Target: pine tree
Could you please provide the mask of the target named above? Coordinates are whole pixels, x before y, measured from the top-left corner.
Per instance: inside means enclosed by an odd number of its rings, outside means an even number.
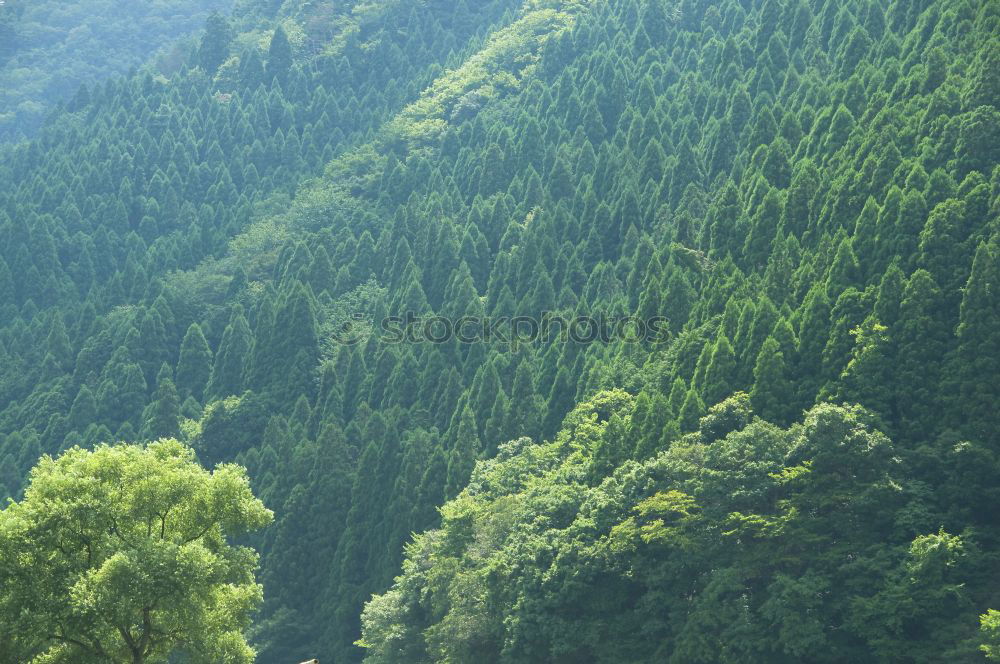
[[[467,404],[463,409],[458,423],[454,443],[448,457],[445,495],[450,498],[456,496],[468,481],[482,448],[477,432],[476,419],[471,408]]]
[[[828,294],[834,301],[845,290],[852,286],[859,286],[861,279],[860,269],[857,257],[854,252],[851,239],[845,236],[839,244],[827,279],[828,289]]]
[[[65,370],[71,366],[73,361],[73,353],[70,341],[62,315],[58,311],[53,318],[50,331],[46,341],[46,347],[60,369]]]
[[[767,421],[784,426],[793,419],[795,398],[792,383],[789,377],[786,362],[779,343],[770,335],[765,341],[757,357],[754,373],[754,383],[750,396],[754,411]]]
[[[169,366],[164,364],[157,378],[157,387],[153,396],[153,400],[147,409],[142,434],[145,438],[153,440],[161,438],[177,438],[180,434],[179,424],[180,416],[180,402],[177,391],[172,379]]]
[[[995,448],[1000,444],[997,433],[1000,429],[996,405],[1000,396],[1000,387],[994,378],[1000,375],[1000,287],[1000,248],[995,237],[988,242],[982,242],[978,247],[969,280],[964,290],[957,334],[958,338],[957,365],[954,370],[958,383],[958,395],[961,406],[954,412],[962,414],[958,424],[968,435]]]
[[[972,110],[982,106],[990,106],[1000,110],[1000,55],[998,55],[997,41],[994,34],[994,39],[983,42],[980,46],[979,55],[973,75],[966,89],[964,104],[966,110]]]
[[[97,404],[93,392],[85,383],[80,389],[72,404],[69,414],[68,421],[68,426],[71,431],[75,431],[82,433],[91,425],[97,423]]]
[[[941,291],[927,270],[917,270],[907,282],[899,308],[899,323],[889,331],[897,346],[894,366],[896,382],[898,428],[904,440],[915,442],[927,439],[940,423],[939,409],[942,402],[942,365],[949,343],[948,315]]]
[[[716,341],[706,373],[703,392],[705,403],[715,404],[720,402],[735,391],[738,386],[736,373],[737,369],[735,354],[730,341],[725,334],[720,334]]]
[[[246,362],[250,354],[252,342],[251,330],[241,307],[236,307],[233,312],[221,340],[218,351],[215,356],[211,374],[206,391],[206,396],[210,398],[241,394]]]
[[[283,86],[287,81],[292,64],[292,50],[286,34],[280,25],[274,31],[270,43],[265,71],[265,82],[270,82],[276,79]]]
[[[798,355],[799,359],[797,373],[799,380],[798,396],[802,406],[812,402],[821,385],[822,353],[827,344],[830,326],[830,303],[825,288],[817,284],[809,292],[802,306],[801,320],[799,324],[798,345]]]
[[[212,354],[201,328],[197,323],[193,323],[189,326],[181,345],[176,372],[177,384],[182,397],[192,396],[200,402],[212,370]]]
[[[706,406],[695,389],[689,389],[679,413],[679,424],[682,432],[688,432],[693,431],[697,429],[699,419],[706,413]]]
[[[222,63],[229,57],[229,52],[232,35],[227,20],[217,12],[213,12],[206,21],[205,30],[198,53],[198,64],[210,75],[214,74]]]

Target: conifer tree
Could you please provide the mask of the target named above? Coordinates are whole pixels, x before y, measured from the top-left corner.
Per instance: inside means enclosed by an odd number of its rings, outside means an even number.
[[[870,316],[859,326],[854,328],[855,344],[853,355],[841,375],[833,392],[836,399],[845,402],[862,404],[881,417],[884,424],[892,420],[893,414],[893,405],[887,396],[884,386],[889,383],[892,370],[889,339],[886,327]]]
[[[50,331],[46,341],[46,346],[48,351],[53,357],[58,367],[63,370],[67,369],[72,365],[73,359],[73,353],[66,327],[62,315],[57,312],[53,319]]]
[[[695,292],[683,270],[675,266],[667,267],[668,271],[663,298],[661,305],[661,310],[668,319],[672,331],[679,332],[689,318],[695,296]]]
[[[245,89],[252,90],[265,81],[265,68],[258,48],[248,48],[240,57],[240,63],[238,75],[240,85]],[[247,169],[253,169],[256,174],[256,167],[253,163],[247,166]]]
[[[757,358],[754,370],[754,383],[750,395],[754,410],[765,420],[781,425],[787,424],[792,418],[792,405],[795,401],[792,384],[788,375],[788,369],[780,345],[773,337],[769,336],[762,346]]]
[[[214,74],[222,63],[228,58],[232,35],[227,20],[217,12],[213,12],[206,21],[205,30],[198,53],[198,64],[210,75]]]
[[[241,308],[235,308],[230,318],[230,321],[223,334],[214,362],[206,393],[207,397],[219,397],[241,393],[246,362],[251,350],[252,338],[249,326]]]
[[[854,252],[851,240],[845,236],[838,246],[828,277],[828,294],[832,300],[836,300],[843,291],[852,286],[858,286],[860,282],[860,269],[857,257]]]
[[[996,13],[991,2],[940,0],[560,3],[496,0],[411,3],[251,2],[234,7],[231,41],[218,14],[150,68],[82,89],[33,139],[3,148],[24,107],[0,121],[0,485],[18,493],[30,458],[65,447],[184,432],[207,464],[242,463],[280,520],[259,537],[267,599],[254,627],[261,661],[362,660],[357,621],[363,601],[389,587],[409,544],[401,583],[369,604],[363,641],[374,661],[790,661],[818,654],[830,661],[972,661],[977,616],[990,606],[989,545],[998,501],[993,328],[996,249],[975,249],[997,231]],[[331,328],[360,311],[376,325],[390,314],[518,316],[547,310],[616,318],[666,316],[670,332],[655,343],[390,343],[376,332],[348,346],[331,339]],[[597,393],[585,422],[565,416]],[[478,459],[477,481],[459,504],[444,505],[466,487]],[[0,619],[0,654],[12,628]],[[963,537],[932,534],[943,523]]]
[[[431,453],[417,489],[417,498],[412,511],[412,523],[417,527],[431,528],[437,521],[437,508],[444,500],[447,481],[448,462],[445,453],[438,443]]]
[[[737,368],[735,354],[730,341],[725,334],[720,334],[715,343],[705,375],[703,394],[705,403],[717,404],[737,389]]]
[[[536,393],[534,369],[530,356],[525,356],[517,366],[511,390],[511,397],[509,401],[508,421],[511,430],[519,435],[524,436],[537,440],[541,433],[541,429],[545,414],[545,403],[543,397]]]
[[[327,627],[338,648],[350,649],[348,636],[354,632],[357,619],[353,610],[364,595],[362,588],[366,578],[371,573],[370,562],[373,555],[372,529],[366,526],[366,522],[378,509],[380,489],[389,478],[378,478],[378,464],[379,452],[376,441],[371,441],[365,447],[359,460],[351,493],[352,498],[351,507],[347,514],[343,534],[339,540],[334,562],[338,567],[337,587],[333,590],[338,601],[334,606],[334,614],[339,620]]]
[[[447,497],[455,497],[468,481],[482,448],[477,431],[476,419],[471,408],[467,404],[462,410],[457,425],[454,443],[448,457],[445,493]]]
[[[964,103],[966,110],[971,110],[983,106],[991,106],[1000,110],[1000,74],[997,69],[1000,65],[1000,57],[997,53],[997,43],[994,35],[994,38],[979,45],[979,54],[974,72],[966,88]]]
[[[896,344],[895,372],[898,394],[897,414],[900,434],[908,441],[919,441],[937,426],[939,417],[934,412],[940,405],[942,381],[941,371],[950,336],[946,323],[947,315],[941,292],[929,273],[922,269],[916,271],[907,282],[899,308],[899,323],[889,331]]]
[[[287,82],[288,77],[292,64],[292,49],[285,32],[280,25],[273,32],[268,51],[266,66],[264,74],[266,83],[276,80],[283,85]]]
[[[926,201],[921,191],[908,188],[903,197],[893,235],[895,255],[905,261],[902,265],[904,271],[911,270],[916,267],[918,242],[922,230],[926,224],[928,211]]]
[[[15,304],[15,284],[9,267],[5,260],[0,255],[0,306],[8,305],[11,306]]]
[[[876,318],[892,330],[899,319],[900,305],[906,284],[906,279],[897,262],[894,261],[885,272],[879,284],[874,311]]]
[[[147,394],[147,384],[139,366],[124,353],[112,359],[106,372],[108,376],[102,382],[96,396],[96,400],[100,406],[103,419],[118,426],[140,417]]]
[[[969,280],[964,290],[957,333],[958,339],[956,377],[958,381],[958,395],[961,400],[959,425],[967,434],[982,442],[996,446],[998,426],[996,404],[1000,394],[996,380],[988,379],[1000,375],[1000,292],[996,285],[1000,282],[1000,251],[996,237],[987,242],[983,241],[978,247]]]
[[[189,327],[181,344],[176,373],[177,382],[180,393],[183,397],[192,396],[197,400],[201,400],[212,369],[212,354],[201,328],[197,323],[192,323]]]
[[[798,337],[798,374],[800,378],[798,395],[802,403],[811,402],[821,385],[822,354],[828,340],[830,321],[830,303],[825,288],[817,284],[809,292],[803,305]]]
[[[82,385],[73,402],[68,417],[68,426],[71,431],[76,431],[82,434],[91,424],[96,424],[98,408],[94,395],[90,388],[86,384]]]
[[[696,390],[689,389],[679,413],[679,424],[682,432],[688,432],[697,429],[698,421],[706,413],[706,408],[704,403]]]
[[[176,388],[173,382],[169,366],[164,363],[157,378],[157,385],[153,400],[148,408],[143,427],[142,434],[145,438],[152,440],[163,438],[175,438],[179,437],[180,402]]]

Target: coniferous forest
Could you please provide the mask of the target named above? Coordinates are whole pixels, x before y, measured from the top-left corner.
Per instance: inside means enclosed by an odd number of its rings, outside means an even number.
[[[998,0],[256,0],[130,3],[7,0],[0,14],[0,506],[0,664],[207,662],[419,664],[616,664],[967,663],[1000,659],[1000,8]]]

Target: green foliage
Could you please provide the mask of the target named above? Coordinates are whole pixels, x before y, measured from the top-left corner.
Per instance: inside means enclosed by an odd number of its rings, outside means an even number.
[[[996,407],[997,218],[995,4],[979,0],[694,2],[491,0],[476,3],[241,0],[229,18],[212,17],[201,37],[179,42],[144,70],[83,90],[30,141],[0,153],[0,493],[20,497],[37,457],[103,441],[181,437],[208,463],[238,461],[278,518],[248,541],[260,550],[266,595],[251,636],[262,660],[576,662],[977,661],[976,617],[996,605],[996,500],[1000,499]],[[546,311],[571,320],[667,319],[649,338],[575,343],[555,324],[547,338],[458,342],[385,337],[406,316],[539,316]],[[3,38],[31,8],[10,0],[0,10],[0,62],[21,62]]]
[[[101,84],[111,76],[141,65],[159,49],[163,49],[162,67],[170,72],[176,65],[170,61],[177,56],[170,51],[172,43],[198,31],[212,11],[227,11],[234,5],[230,0],[186,1],[179,3],[136,3],[123,0],[101,0],[96,3],[8,0],[0,9],[0,101],[0,141],[32,136],[58,104],[70,102],[76,111],[84,108],[90,95],[88,88]]]
[[[985,641],[981,648],[989,659],[994,660],[1000,658],[1000,612],[992,609],[985,614],[981,616],[981,625],[983,634]]]
[[[869,516],[876,505],[898,504],[902,490],[889,443],[861,410],[817,405],[800,425],[784,430],[753,418],[743,396],[714,409],[698,431],[644,464],[626,463],[599,485],[588,485],[579,470],[587,458],[569,450],[590,450],[590,441],[614,429],[629,407],[606,420],[588,420],[585,405],[550,445],[529,446],[478,467],[467,491],[444,507],[442,527],[415,537],[393,588],[369,601],[362,618],[367,661],[443,662],[473,654],[489,661],[539,662],[584,654],[593,661],[650,661],[716,661],[724,652],[738,652],[749,661],[778,661],[823,651],[822,661],[882,661],[908,651],[907,661],[933,661],[947,654],[965,661],[971,652],[958,643],[971,637],[975,627],[960,581],[972,573],[963,539],[942,533],[886,540],[880,519]],[[947,634],[956,621],[941,619],[959,614],[974,624]],[[743,629],[720,620],[737,609],[738,601]],[[905,634],[926,634],[919,641],[892,640]],[[885,569],[883,557],[899,561],[895,569]],[[842,562],[848,550],[857,559],[847,566]],[[598,426],[596,433],[580,425],[587,420]]]
[[[214,74],[229,56],[230,45],[232,38],[231,31],[226,19],[215,11],[207,19],[205,25],[205,33],[202,38],[198,54],[198,64],[209,74]]]
[[[250,548],[230,545],[226,540],[263,527],[272,521],[272,513],[252,495],[244,469],[234,465],[221,465],[211,473],[198,466],[192,450],[167,439],[148,445],[99,446],[92,452],[75,447],[56,459],[45,456],[31,473],[24,498],[0,511],[0,643],[4,643],[3,661],[38,662],[102,661],[123,662],[165,661],[173,653],[184,653],[189,662],[253,662],[254,652],[244,637],[251,615],[261,601],[262,588],[254,579],[258,555]]]
[[[193,322],[188,329],[181,344],[176,374],[179,383],[185,395],[189,394],[200,399],[209,378],[212,364],[212,354],[200,326]]]
[[[292,51],[286,33],[280,25],[275,30],[270,40],[265,71],[265,80],[272,80],[277,79],[279,83],[285,84],[292,64]]]

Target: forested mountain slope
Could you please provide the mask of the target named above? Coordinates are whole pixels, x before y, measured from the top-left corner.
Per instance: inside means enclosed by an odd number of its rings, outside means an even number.
[[[417,538],[393,590],[368,604],[364,619],[368,661],[628,662],[979,661],[979,614],[997,602],[996,531],[1000,317],[998,222],[1000,123],[996,36],[1000,13],[996,3],[893,3],[885,13],[874,3],[685,3],[671,8],[622,2],[602,5],[554,44],[527,93],[479,116],[506,157],[505,116],[524,129],[537,117],[554,146],[542,168],[549,191],[532,200],[527,164],[506,171],[516,198],[542,204],[494,260],[487,298],[504,283],[523,313],[561,306],[580,312],[598,308],[670,317],[677,339],[647,354],[633,347],[561,348],[560,368],[535,383],[550,387],[548,428],[561,394],[583,400],[602,389],[624,387],[581,405],[555,438],[551,429],[511,431],[555,441],[537,448],[525,440],[503,447],[499,461],[482,466],[459,498],[445,507],[445,527]],[[538,307],[528,288],[551,273],[555,298]],[[814,402],[862,403],[868,411],[819,406],[802,415]],[[707,413],[704,408],[739,390],[748,392]],[[572,265],[589,275],[573,286]]]
[[[386,662],[979,662],[979,614],[998,606],[1000,335],[1000,6],[991,0],[527,1],[428,2],[241,4],[232,43],[210,29],[190,68],[167,80],[138,75],[95,90],[0,165],[0,483],[14,496],[38,454],[101,441],[180,436],[195,445],[204,464],[233,459],[245,465],[277,521],[260,537],[266,600],[254,634],[264,663],[307,659]],[[379,332],[379,320],[408,312],[422,316],[567,316],[666,318],[669,335],[583,344],[560,340],[398,343]]]
[[[0,140],[10,140],[32,135],[57,104],[69,101],[82,84],[93,85],[145,63],[157,50],[199,30],[212,11],[229,12],[232,0],[192,0],[164,2],[136,2],[128,0],[5,0],[0,6]],[[159,65],[166,72],[176,71],[186,56],[185,50],[178,48],[163,52]]]

